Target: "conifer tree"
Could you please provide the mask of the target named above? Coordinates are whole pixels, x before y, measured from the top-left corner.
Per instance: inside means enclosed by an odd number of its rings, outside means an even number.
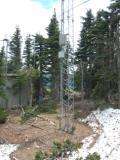
[[[37,103],[38,103],[43,99],[44,93],[44,85],[46,85],[42,83],[44,83],[43,79],[47,71],[47,60],[48,62],[47,57],[46,46],[46,42],[45,38],[41,35],[40,34],[36,34],[34,38],[34,44],[33,59],[33,64],[34,68],[38,70],[39,72],[39,76],[36,81],[35,84],[35,95],[36,99],[35,97]]]
[[[91,75],[92,73],[92,66],[94,55],[94,38],[92,34],[92,28],[94,24],[94,18],[90,9],[88,12],[87,10],[86,17],[83,17],[83,26],[81,32],[81,36],[78,44],[78,48],[76,54],[76,62],[78,66],[78,70],[80,70],[81,63],[83,65],[82,69],[84,70],[80,72],[84,72],[84,89],[86,93],[86,95],[89,97],[90,96],[92,79]],[[80,76],[79,77],[80,79]]]
[[[120,1],[118,0],[112,0],[112,2],[110,6],[109,5],[110,12],[110,16],[111,28],[112,36],[114,41],[113,42],[113,50],[114,56],[115,58],[113,59],[117,61],[115,61],[116,63],[117,76],[116,81],[118,88],[118,104],[120,108]]]
[[[5,98],[5,93],[4,88],[5,84],[5,80],[4,75],[5,77],[4,72],[4,58],[5,54],[4,51],[4,47],[2,47],[0,51],[0,97]]]
[[[20,69],[22,65],[21,56],[21,36],[19,27],[16,27],[15,33],[13,35],[10,42],[10,59],[9,66],[8,70],[9,69],[8,71],[13,72],[15,72]]]
[[[56,17],[56,13],[55,12],[51,19],[50,23],[47,29],[48,35],[48,41],[47,39],[48,47],[48,51],[47,51],[49,56],[50,62],[50,67],[51,65],[50,69],[51,79],[52,85],[53,97],[57,102],[59,99],[59,66],[58,53],[60,48],[59,45],[59,31],[58,22]]]
[[[32,67],[31,66],[31,60],[32,56],[31,58],[32,54],[32,40],[30,35],[27,35],[25,42],[24,54],[25,62],[25,66],[28,68]]]
[[[113,71],[112,73],[110,69],[112,64],[112,58],[111,60],[112,55],[110,47],[110,42],[109,25],[109,13],[103,10],[102,10],[97,13],[97,15],[96,20],[94,26],[93,32],[95,39],[95,57],[93,67],[93,76],[94,78],[93,91],[92,93],[94,97],[101,98],[107,98],[108,95],[111,89],[111,82]]]

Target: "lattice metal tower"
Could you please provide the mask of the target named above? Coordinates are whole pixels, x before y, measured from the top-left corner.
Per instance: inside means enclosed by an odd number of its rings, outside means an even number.
[[[60,118],[59,128],[67,132],[72,132],[74,127],[73,121],[74,111],[74,13],[73,0],[61,0],[61,31],[59,39],[61,50],[59,54],[60,62],[60,103],[61,107]]]

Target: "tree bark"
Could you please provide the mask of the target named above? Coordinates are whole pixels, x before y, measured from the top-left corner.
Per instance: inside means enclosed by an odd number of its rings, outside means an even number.
[[[30,93],[29,106],[32,106],[33,98],[33,87],[32,78],[30,81]]]
[[[120,20],[117,26],[117,49],[118,63],[117,61],[118,69],[118,105],[120,109]]]
[[[22,89],[20,84],[19,87],[19,106],[21,106],[21,97],[22,99],[21,95],[21,91]]]
[[[81,65],[80,63],[81,67],[80,65],[81,71],[81,100],[83,103],[84,99],[84,68],[82,60],[81,61]]]
[[[52,96],[53,102],[54,100],[57,104],[60,100],[60,84],[59,75],[54,76],[56,75],[54,75],[52,80],[53,84],[52,91]]]

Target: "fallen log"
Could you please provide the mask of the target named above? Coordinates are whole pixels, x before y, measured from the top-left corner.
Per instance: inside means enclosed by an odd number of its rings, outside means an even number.
[[[51,125],[56,126],[56,123],[47,118],[43,117],[39,115],[37,115],[37,117],[45,121],[48,121]]]

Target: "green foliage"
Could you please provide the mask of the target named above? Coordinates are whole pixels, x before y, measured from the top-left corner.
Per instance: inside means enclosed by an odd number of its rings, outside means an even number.
[[[82,27],[80,40],[78,44],[78,48],[76,53],[76,57],[75,61],[78,66],[78,68],[75,74],[75,81],[78,87],[83,86],[84,86],[84,90],[87,96],[89,97],[92,89],[91,83],[92,73],[92,66],[95,54],[94,40],[94,36],[92,32],[94,24],[94,18],[90,9],[86,14],[86,17],[83,17],[83,27]],[[83,77],[84,84],[82,85],[78,85],[78,80],[80,84],[81,82],[82,84],[82,79]],[[81,67],[80,68],[81,64],[82,61],[83,65],[82,70]],[[83,74],[80,74],[83,72],[84,76],[85,77],[80,76]],[[80,73],[78,72],[82,72]]]
[[[100,156],[96,153],[92,153],[94,154],[89,154],[85,160],[100,160]]]
[[[47,43],[48,47],[48,51],[47,52],[49,56],[50,63],[48,64],[50,64],[49,73],[51,74],[51,78],[50,80],[52,84],[52,96],[54,100],[58,101],[59,95],[58,96],[59,92],[58,93],[59,85],[59,73],[60,75],[59,69],[60,71],[59,64],[58,53],[60,49],[59,42],[59,27],[56,15],[56,13],[54,13],[53,17],[51,19],[50,24],[49,24],[47,29],[48,35]]]
[[[31,61],[32,63],[32,40],[30,35],[27,35],[25,42],[24,55],[25,60],[25,64],[26,68],[30,68],[32,66]]]
[[[75,74],[75,81],[79,91],[80,89],[82,76],[81,75],[82,71],[80,67],[81,61],[84,63],[83,72],[83,80],[84,84],[83,85],[85,93],[85,97],[89,98],[100,99],[104,99],[106,100],[109,94],[116,94],[118,91],[118,81],[119,83],[118,76],[119,70],[117,58],[119,47],[118,47],[119,42],[117,42],[117,36],[116,38],[117,32],[117,25],[120,18],[119,14],[120,8],[119,9],[120,4],[119,0],[113,0],[110,5],[109,8],[109,12],[104,10],[102,10],[98,11],[97,15],[94,20],[94,18],[90,10],[86,12],[86,17],[83,17],[83,25],[80,36],[80,40],[78,44],[78,48],[76,54],[76,61],[77,67],[78,67]],[[116,50],[114,46],[114,44],[116,46]]]
[[[75,151],[80,148],[81,148],[82,144],[80,143],[78,143],[76,144],[67,139],[68,140],[65,140],[63,144],[62,144],[58,142],[54,142],[51,148],[51,154],[49,155],[46,154],[41,151],[37,152],[35,158],[35,160],[42,160],[46,159],[51,160],[55,160],[57,158],[61,158],[61,157],[65,158],[69,156],[71,153],[71,152]],[[90,154],[88,155],[85,160],[100,160],[100,156],[95,152],[96,153]],[[75,159],[78,160],[83,160],[82,156],[80,159]]]
[[[4,58],[5,52],[4,54],[4,49],[2,46],[0,53],[0,97],[6,99],[6,96],[4,88],[5,84],[4,70]]]
[[[79,110],[75,110],[74,115],[74,119],[76,119],[80,118],[81,114]]]
[[[57,105],[54,101],[50,100],[43,100],[43,102],[39,105],[38,112],[41,113],[56,113]]]
[[[65,140],[63,144],[62,144],[58,142],[54,142],[51,148],[51,153],[50,155],[46,155],[46,154],[40,151],[36,154],[35,160],[42,160],[46,159],[51,160],[55,160],[56,158],[65,157],[66,157],[68,152],[71,153],[72,151],[76,151],[77,149],[81,147],[81,144],[77,143],[78,144],[73,143],[69,140],[67,138],[66,142]]]
[[[90,10],[88,10],[85,17],[83,17],[83,26],[81,30],[80,37],[76,54],[75,61],[77,67],[75,75],[75,90],[79,91],[84,88],[85,97],[89,98],[100,99],[106,99],[109,94],[116,94],[118,91],[118,85],[119,79],[118,72],[119,74],[118,61],[119,44],[116,37],[117,33],[117,26],[120,19],[120,14],[119,16],[120,8],[120,0],[112,0],[108,10],[110,11],[100,10],[95,18]],[[19,27],[17,27],[10,41],[9,48],[8,68],[8,72],[17,73],[16,83],[14,87],[19,90],[25,85],[27,81],[32,81],[31,89],[31,93],[34,97],[34,103],[35,105],[40,103],[40,97],[44,98],[44,96],[49,94],[56,102],[59,98],[59,79],[60,71],[59,66],[58,51],[60,50],[59,41],[59,25],[57,20],[56,13],[54,13],[47,28],[48,39],[39,34],[35,34],[33,39],[29,34],[26,38],[25,42],[24,55],[25,65],[24,67],[28,69],[21,69],[22,65],[21,52],[21,35]],[[0,54],[0,97],[6,98],[5,97],[4,87],[5,83],[3,75],[4,65],[4,47]],[[43,108],[42,103],[40,107],[40,112],[46,112],[50,109],[49,104],[44,104],[47,106]],[[82,70],[80,67],[81,61],[83,64],[83,75]],[[67,50],[71,47],[66,46]],[[32,99],[30,104],[28,105],[32,105]],[[51,92],[46,92],[47,89]],[[81,85],[83,81],[85,84]],[[51,88],[47,86],[50,84]],[[37,71],[37,77],[35,69]]]
[[[91,10],[88,10],[86,14],[86,17],[83,17],[83,27],[81,33],[81,40],[80,40],[78,45],[78,49],[76,53],[76,62],[79,62],[82,58],[82,61],[90,63],[90,60],[93,56],[94,51],[93,48],[94,50],[93,45],[93,34],[92,36],[91,32],[94,22],[94,18],[92,14]],[[89,56],[89,60],[88,58]]]
[[[34,109],[34,108],[29,106],[29,107],[26,108],[25,113],[21,118],[21,122],[24,123],[31,118],[36,116],[37,114],[37,113]]]
[[[97,109],[98,107],[101,111],[107,109],[107,108],[116,107],[116,104],[115,106],[111,104],[110,103],[105,101],[104,99],[99,99],[101,100],[95,100],[95,105]]]
[[[112,16],[114,16],[115,13],[115,15],[119,15],[120,11],[120,1],[118,0],[112,0],[112,2],[110,6],[109,7],[109,8],[113,14]],[[115,18],[116,17],[114,17],[114,18]]]
[[[13,35],[10,42],[10,49],[9,47],[10,51],[10,60],[8,65],[9,67],[8,66],[8,71],[13,73],[14,71],[14,73],[21,68],[22,64],[21,57],[21,35],[19,27],[16,27],[15,33]]]
[[[68,138],[66,141],[65,140],[62,146],[63,153],[64,152],[66,152],[71,151],[69,152],[76,151],[79,147],[80,149],[82,144],[80,143],[75,143],[71,142]]]
[[[0,123],[5,123],[7,119],[8,115],[8,113],[2,108],[0,108]]]
[[[45,41],[47,41],[42,35],[38,34],[37,33],[34,37],[34,51],[32,57],[31,56],[32,62],[32,66],[40,72],[40,76],[38,76],[36,80],[34,82],[34,99],[36,104],[39,104],[40,98],[41,97],[42,99],[45,93],[46,82],[46,78],[45,78],[48,73],[49,75],[49,67],[47,66],[50,66],[50,61],[48,53],[47,42]]]
[[[34,49],[33,56],[31,58],[33,59],[32,64],[32,66],[36,69],[37,69],[42,73],[43,71],[43,67],[46,71],[46,66],[47,68],[46,64],[48,63],[46,50],[47,49],[46,46],[46,40],[42,35],[38,34],[37,33],[34,37]]]
[[[52,153],[50,157],[53,159],[61,156],[62,154],[62,147],[61,143],[55,142],[54,142],[51,149]]]
[[[21,84],[21,81],[25,82],[31,79],[36,79],[34,78],[38,77],[39,73],[37,69],[31,68],[27,68],[29,69],[18,70],[17,72],[17,76],[19,77],[18,81],[20,81]]]
[[[101,159],[99,155],[97,154],[99,153],[94,152],[93,154],[89,154],[84,160],[100,160]],[[81,158],[75,160],[83,160],[82,156]]]
[[[30,83],[28,82],[32,83],[32,79],[33,80],[37,78],[39,74],[38,70],[37,70],[33,68],[30,68],[26,69],[18,70],[16,73],[16,79],[14,85],[13,86],[15,94],[18,89],[19,91],[21,87],[22,88],[24,85]]]
[[[45,155],[42,151],[40,151],[36,153],[35,160],[45,160],[46,156]]]
[[[35,107],[31,106],[33,107],[28,106],[25,110],[25,114],[21,117],[21,122],[24,123],[31,118],[34,117],[39,114],[44,113],[52,113],[50,114],[56,113],[57,105],[57,104],[52,101],[48,100],[49,101],[44,101],[38,106],[33,106]]]
[[[81,75],[81,70],[79,69],[77,69],[74,75],[74,79],[75,87],[75,91],[76,91],[80,92],[81,88],[81,78],[82,80]]]
[[[76,143],[76,144],[72,142],[68,139],[66,140],[65,140],[63,144],[56,142],[54,142],[52,147],[51,150],[52,148],[52,153],[50,157],[54,159],[58,157],[62,157],[61,156],[65,157],[68,152],[71,153],[72,151],[76,151],[77,149],[81,147],[81,143]]]

